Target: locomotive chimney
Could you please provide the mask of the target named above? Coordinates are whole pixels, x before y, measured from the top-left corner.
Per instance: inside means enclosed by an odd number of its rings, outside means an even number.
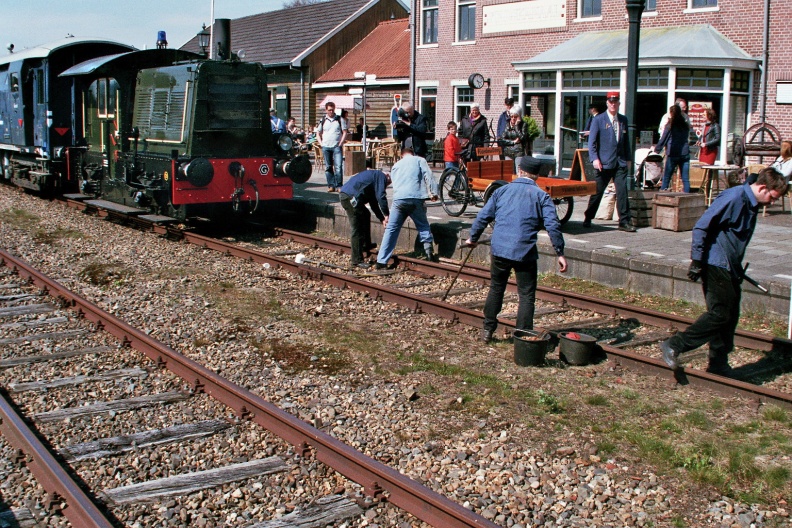
[[[231,57],[231,42],[230,19],[216,19],[214,27],[213,43],[216,47],[214,57],[218,60],[229,60]]]

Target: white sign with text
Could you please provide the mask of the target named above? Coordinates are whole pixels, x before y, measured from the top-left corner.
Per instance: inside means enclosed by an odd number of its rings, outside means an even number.
[[[551,28],[561,28],[566,26],[566,0],[528,0],[524,1],[483,6],[483,34],[526,31]]]

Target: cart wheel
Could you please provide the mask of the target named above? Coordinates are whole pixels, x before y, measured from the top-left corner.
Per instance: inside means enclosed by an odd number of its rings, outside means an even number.
[[[554,199],[553,201],[555,205],[558,219],[561,225],[565,223],[571,218],[573,211],[574,206],[574,202],[573,197],[565,197],[567,198]]]
[[[468,184],[466,174],[454,168],[449,168],[444,171],[440,178],[439,185],[440,200],[443,208],[449,216],[456,217],[461,215],[465,210],[470,198],[470,188]]]
[[[489,199],[495,191],[505,185],[508,185],[509,182],[502,180],[496,180],[491,183],[486,189],[483,195],[483,204],[487,203]]]

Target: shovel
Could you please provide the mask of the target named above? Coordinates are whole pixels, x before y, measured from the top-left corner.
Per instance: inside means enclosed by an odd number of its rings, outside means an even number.
[[[462,271],[472,253],[475,248],[470,246],[468,253],[464,258],[460,266],[451,282],[449,286],[440,300],[444,302],[448,295]],[[477,241],[477,244],[483,244],[485,245],[490,243],[490,239]]]

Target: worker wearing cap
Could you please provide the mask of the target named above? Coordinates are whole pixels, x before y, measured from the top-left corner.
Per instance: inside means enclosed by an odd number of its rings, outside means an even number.
[[[628,141],[627,118],[618,112],[620,97],[619,92],[608,92],[607,97],[607,111],[597,115],[592,119],[588,141],[589,157],[596,172],[596,193],[590,197],[588,206],[585,212],[583,226],[589,228],[599,206],[604,192],[611,179],[615,182],[617,210],[619,218],[619,229],[628,232],[635,232],[636,228],[632,225],[627,191],[628,171],[631,153]]]
[[[432,235],[427,215],[426,200],[438,201],[438,186],[425,158],[414,154],[412,136],[404,140],[402,148],[402,158],[392,166],[391,173],[393,192],[391,209],[376,262],[376,269],[385,268],[396,247],[401,227],[408,217],[412,219],[419,238],[423,245],[428,260],[435,260]]]
[[[564,253],[564,241],[554,204],[549,195],[536,184],[541,165],[540,161],[530,156],[523,156],[518,166],[518,177],[509,184],[496,190],[478,214],[470,231],[470,236],[465,245],[475,247],[485,227],[495,221],[491,241],[491,279],[490,288],[484,307],[484,319],[481,340],[487,343],[491,342],[498,323],[497,317],[501,310],[505,291],[511,271],[514,270],[517,282],[519,303],[516,325],[517,329],[528,330],[533,329],[538,268],[538,251],[537,246],[538,230],[545,228],[558,258],[559,271],[563,273],[568,268]]]
[[[377,246],[371,242],[371,215],[366,206],[368,204],[383,226],[387,226],[389,211],[386,193],[386,189],[391,182],[390,175],[390,167],[380,170],[365,170],[351,177],[340,189],[339,197],[341,205],[347,213],[351,230],[351,266],[366,269],[372,266],[363,260],[364,254],[369,252]]]

